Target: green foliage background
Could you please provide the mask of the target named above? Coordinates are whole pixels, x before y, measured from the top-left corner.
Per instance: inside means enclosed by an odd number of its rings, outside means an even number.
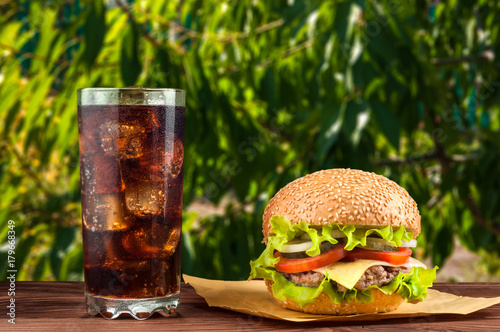
[[[213,278],[245,279],[249,272],[248,262],[262,251],[261,216],[265,204],[274,193],[291,180],[317,170],[338,167],[360,168],[386,175],[407,189],[420,206],[423,230],[417,255],[431,255],[433,262],[440,265],[452,253],[455,234],[468,249],[496,256],[500,251],[500,124],[499,115],[500,87],[500,3],[493,1],[259,1],[107,1],[0,1],[0,189],[0,280],[6,277],[8,219],[15,220],[17,237],[16,262],[19,280],[82,280],[82,266],[76,89],[86,87],[118,87],[138,84],[150,87],[175,87],[187,90],[184,208],[188,208],[193,201],[226,202],[223,213],[201,218],[193,212],[184,213],[183,234],[183,273]]]

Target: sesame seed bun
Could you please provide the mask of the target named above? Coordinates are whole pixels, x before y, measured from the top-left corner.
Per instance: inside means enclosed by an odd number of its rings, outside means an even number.
[[[374,299],[372,302],[364,304],[357,303],[355,300],[348,303],[337,304],[333,303],[327,295],[323,292],[317,297],[315,302],[308,304],[301,308],[298,303],[287,298],[285,301],[279,300],[273,296],[274,300],[283,307],[292,310],[315,314],[345,315],[386,312],[396,310],[404,300],[403,298],[396,294],[387,295],[379,290],[371,290],[370,292]],[[272,288],[273,281],[265,279],[265,283],[270,294],[273,295]]]
[[[330,169],[316,172],[295,180],[284,187],[270,200],[263,214],[263,226],[264,242],[267,243],[267,239],[271,234],[270,218],[275,215],[287,217],[292,224],[304,221],[312,225],[326,225],[332,223],[336,223],[340,225],[355,225],[359,226],[382,227],[389,225],[396,227],[403,226],[412,233],[415,239],[420,232],[420,215],[416,204],[407,191],[394,182],[381,175],[354,169]]]

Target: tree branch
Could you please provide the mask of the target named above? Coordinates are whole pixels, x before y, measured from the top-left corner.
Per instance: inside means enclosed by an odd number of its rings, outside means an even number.
[[[279,58],[279,59],[283,59],[288,57],[298,52],[308,48],[312,46],[314,40],[308,40],[304,42],[294,46],[282,52]],[[256,64],[256,67],[261,68],[267,67],[269,65],[273,62],[274,58],[268,58]],[[226,71],[222,71],[222,74],[226,74],[228,72],[232,73],[237,72],[241,70],[241,68],[237,66],[235,66]]]
[[[493,51],[489,50],[477,55],[462,56],[462,57],[443,59],[436,59],[438,58],[431,59],[431,63],[437,66],[441,66],[465,62],[485,61],[491,61],[494,59],[495,55]]]
[[[129,9],[127,5],[125,4],[120,0],[116,0],[116,3],[121,10],[127,15],[130,21],[136,25],[141,25],[137,21],[132,13]],[[157,40],[149,33],[144,29],[141,29],[141,32],[144,38],[149,42],[156,47],[160,47],[163,46],[162,43]],[[172,43],[171,42],[172,47],[180,54],[183,55],[185,54],[185,50],[182,48]]]
[[[175,21],[169,21],[158,15],[153,15],[147,11],[143,11],[139,9],[142,15],[154,22],[158,22],[162,26],[166,27],[184,35],[183,37],[201,39],[214,39],[218,41],[227,42],[238,39],[243,39],[266,32],[275,28],[281,27],[284,23],[284,19],[280,19],[264,24],[261,26],[256,28],[254,32],[239,32],[217,33],[213,34],[206,32],[200,32],[187,28]],[[120,0],[116,0],[117,5],[124,11],[128,13],[130,19],[132,20],[130,11],[124,3]]]
[[[10,52],[16,56],[23,58],[37,60],[43,62],[47,62],[48,60],[45,56],[39,55],[35,53],[28,52],[24,52],[6,44],[0,42],[0,49],[4,49],[8,52]],[[63,67],[61,68],[67,67],[71,64],[69,61],[62,59],[57,59],[59,60],[54,60],[54,63],[59,64]]]
[[[500,229],[496,228],[495,226],[489,225],[489,224],[482,214],[479,208],[471,196],[470,196],[465,199],[466,206],[467,205],[468,206],[472,213],[476,221],[483,227],[492,233],[499,237],[500,237]],[[495,224],[500,224],[499,222],[495,221],[492,222]]]
[[[451,161],[450,157],[447,154],[444,146],[438,136],[439,127],[440,123],[440,119],[433,108],[429,108],[428,111],[432,121],[434,128],[432,135],[432,139],[434,143],[436,159],[438,160],[441,166],[441,173],[443,174],[447,172],[449,168]]]
[[[412,164],[419,162],[434,160],[438,161],[441,167],[442,172],[445,173],[449,168],[452,163],[461,163],[479,160],[479,157],[475,155],[448,155],[443,144],[442,143],[437,132],[433,132],[432,137],[434,145],[434,151],[425,154],[410,156],[406,158],[397,158],[378,161],[373,164],[380,166],[405,165]],[[428,110],[429,115],[434,126],[434,130],[439,129],[439,118],[433,108]]]
[[[384,166],[405,165],[412,164],[416,162],[423,161],[436,160],[437,158],[434,151],[426,154],[410,156],[406,158],[395,158],[384,160],[380,160],[373,163],[377,166]]]
[[[440,156],[435,151],[426,154],[410,156],[406,158],[397,158],[382,160],[373,163],[377,166],[384,166],[405,165],[412,164],[418,162],[434,160],[440,160]],[[452,155],[446,157],[450,162],[454,162],[458,163],[474,161],[478,160],[478,156],[468,155]]]
[[[280,19],[265,24],[261,26],[256,28],[253,34],[249,32],[230,32],[226,34],[222,33],[219,34],[201,33],[187,28],[174,21],[166,21],[162,19],[158,20],[161,25],[166,26],[191,38],[206,39],[214,39],[218,41],[228,42],[234,40],[239,39],[243,39],[251,37],[251,36],[260,34],[278,27],[281,27],[284,23],[284,19]]]

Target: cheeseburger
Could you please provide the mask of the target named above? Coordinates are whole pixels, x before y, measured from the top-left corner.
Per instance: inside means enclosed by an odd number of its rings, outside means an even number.
[[[429,269],[422,263],[410,256],[416,244],[415,238],[420,234],[420,215],[415,202],[403,188],[383,176],[358,170],[344,169],[331,169],[316,172],[293,181],[279,191],[270,201],[265,209],[263,217],[263,232],[266,248],[258,259],[251,262],[251,278],[263,278],[271,295],[284,308],[311,313],[341,315],[394,311],[403,301],[416,302],[423,300],[436,275],[437,267]]]

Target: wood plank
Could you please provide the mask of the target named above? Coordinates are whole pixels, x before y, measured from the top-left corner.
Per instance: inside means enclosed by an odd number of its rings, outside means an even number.
[[[111,321],[87,315],[84,303],[83,282],[16,282],[16,326],[7,323],[8,282],[2,281],[0,285],[0,331],[85,331],[99,330],[114,331],[162,331],[166,330],[173,331],[245,331],[249,330],[272,331],[281,329],[292,330],[333,327],[341,331],[352,331],[362,328],[378,330],[424,329],[458,331],[480,329],[488,331],[493,327],[500,327],[500,304],[466,316],[454,315],[440,315],[423,317],[394,319],[378,321],[294,323],[267,319],[216,308],[209,308],[203,299],[195,293],[191,286],[183,284],[181,294],[181,304],[175,317],[166,318],[157,314],[145,321],[137,321],[131,318],[121,318]],[[433,288],[458,295],[490,297],[500,296],[500,283],[437,283]]]

